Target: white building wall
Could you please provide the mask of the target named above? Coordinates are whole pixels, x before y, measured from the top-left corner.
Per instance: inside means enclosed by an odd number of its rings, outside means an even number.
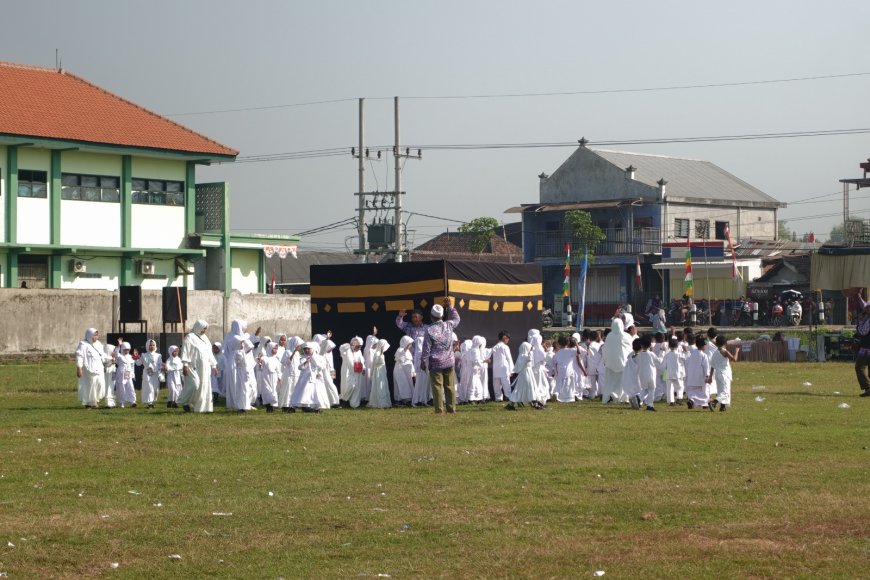
[[[94,202],[71,200],[61,200],[61,210],[60,233],[61,244],[68,245],[78,245],[115,248],[121,246],[121,207],[119,203]]]
[[[185,208],[177,206],[167,206],[136,204],[132,204],[131,227],[131,245],[135,248],[168,248],[172,249],[183,247],[185,239]]]
[[[675,219],[679,218],[690,219],[689,232],[692,239],[697,239],[695,229],[697,220],[708,220],[710,227],[710,240],[715,239],[715,222],[724,221],[729,223],[732,239],[735,243],[739,240],[752,238],[757,239],[773,240],[777,231],[777,226],[775,222],[775,209],[744,209],[696,205],[676,205],[670,204],[663,211],[662,217],[663,227],[662,238],[663,242],[673,242]]]
[[[7,187],[8,168],[6,163],[8,154],[7,153],[7,146],[0,146],[0,241],[6,241],[6,232],[5,223],[6,225],[5,209],[6,205],[5,200],[9,193]]]
[[[182,286],[184,281],[183,277],[176,276],[175,259],[164,257],[146,257],[138,258],[133,262],[133,277],[132,284],[139,285],[144,289],[156,290],[168,286]],[[155,266],[155,274],[146,277],[140,273],[140,264],[142,260],[149,260],[153,262]]]
[[[118,289],[121,269],[121,257],[100,257],[76,256],[68,257],[64,256],[61,271],[61,289],[83,289],[114,290]],[[87,270],[85,274],[72,274],[70,268],[70,261],[84,258]]]
[[[259,293],[258,277],[259,265],[259,250],[244,250],[234,249],[232,252],[232,289],[238,291],[243,294]]]
[[[18,198],[17,209],[17,243],[50,244],[50,208],[49,199],[51,195],[50,170],[51,158],[49,150],[29,148],[18,148],[18,169],[46,171],[48,180],[47,189],[47,198]]]
[[[50,204],[48,198],[17,198],[17,244],[50,244]]]

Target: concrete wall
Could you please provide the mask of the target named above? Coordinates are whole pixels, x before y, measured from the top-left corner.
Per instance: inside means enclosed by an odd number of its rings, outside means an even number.
[[[690,219],[690,232],[692,239],[696,239],[695,232],[695,223],[698,219],[710,221],[710,240],[715,239],[715,221],[728,221],[733,241],[751,239],[774,240],[777,232],[776,213],[774,209],[754,208],[741,208],[714,206],[668,204],[666,211],[668,217],[662,225],[664,242],[673,241],[675,218]]]
[[[640,197],[651,200],[658,198],[658,189],[635,180],[627,180],[623,169],[617,167],[585,148],[578,148],[550,177],[540,183],[540,203],[557,203],[596,200],[615,200]]]
[[[98,290],[42,290],[0,289],[0,316],[4,322],[0,329],[0,355],[43,352],[48,353],[72,354],[88,327],[97,327],[103,335],[118,330],[118,292]],[[308,296],[249,294],[232,293],[225,303],[222,291],[188,291],[188,331],[196,319],[202,318],[210,323],[208,335],[212,341],[222,340],[230,321],[237,318],[247,320],[250,333],[262,325],[263,333],[273,336],[278,332],[309,338],[311,334],[310,300]],[[143,317],[149,321],[149,334],[158,335],[162,330],[162,295],[161,291],[143,290]],[[128,331],[136,330],[132,324]]]

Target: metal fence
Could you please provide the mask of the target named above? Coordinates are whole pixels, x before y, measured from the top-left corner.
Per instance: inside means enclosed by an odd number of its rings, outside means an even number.
[[[629,232],[624,229],[604,229],[605,239],[594,248],[589,248],[597,255],[631,255],[661,252],[661,232],[659,228],[640,228]],[[535,258],[548,258],[563,257],[565,253],[565,243],[570,244],[572,254],[579,256],[584,250],[582,243],[574,238],[573,232],[569,230],[535,232]]]

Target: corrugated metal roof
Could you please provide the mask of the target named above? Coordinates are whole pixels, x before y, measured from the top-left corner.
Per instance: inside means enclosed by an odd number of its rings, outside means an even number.
[[[636,167],[635,180],[655,188],[659,187],[657,183],[662,178],[667,181],[666,196],[692,199],[702,199],[707,201],[720,200],[736,201],[786,205],[712,163],[707,161],[664,156],[595,149],[589,150],[623,170],[630,166]]]
[[[606,208],[617,207],[621,205],[627,205],[636,201],[641,202],[640,197],[636,200],[614,200],[583,202],[572,202],[553,204],[525,204],[508,208],[504,213],[544,212],[553,211],[563,211]]]

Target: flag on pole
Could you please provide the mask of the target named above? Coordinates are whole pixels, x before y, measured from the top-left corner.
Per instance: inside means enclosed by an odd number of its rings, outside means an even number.
[[[724,230],[731,253],[732,259],[732,278],[742,277],[737,267],[736,262],[736,256],[732,240],[730,233],[730,228],[726,223]]]
[[[578,285],[579,289],[579,302],[578,306],[577,327],[578,332],[582,332],[585,322],[585,298],[586,282],[588,266],[588,245],[584,250],[584,255],[581,261],[581,267],[579,281]]]
[[[566,260],[564,270],[563,295],[565,297],[570,297],[570,244],[566,242],[565,246],[566,256]]]
[[[813,244],[814,244],[815,240],[814,232],[810,231],[808,241]]]
[[[276,286],[276,276],[274,272],[273,272],[271,276],[270,289],[270,294],[275,294]]]
[[[639,289],[642,289],[641,266],[639,258],[639,254],[636,258],[636,269],[635,278],[636,284]]]
[[[684,295],[691,297],[693,296],[693,281],[692,268],[691,245],[689,240],[687,240],[687,246],[685,256],[685,268],[684,291]]]

